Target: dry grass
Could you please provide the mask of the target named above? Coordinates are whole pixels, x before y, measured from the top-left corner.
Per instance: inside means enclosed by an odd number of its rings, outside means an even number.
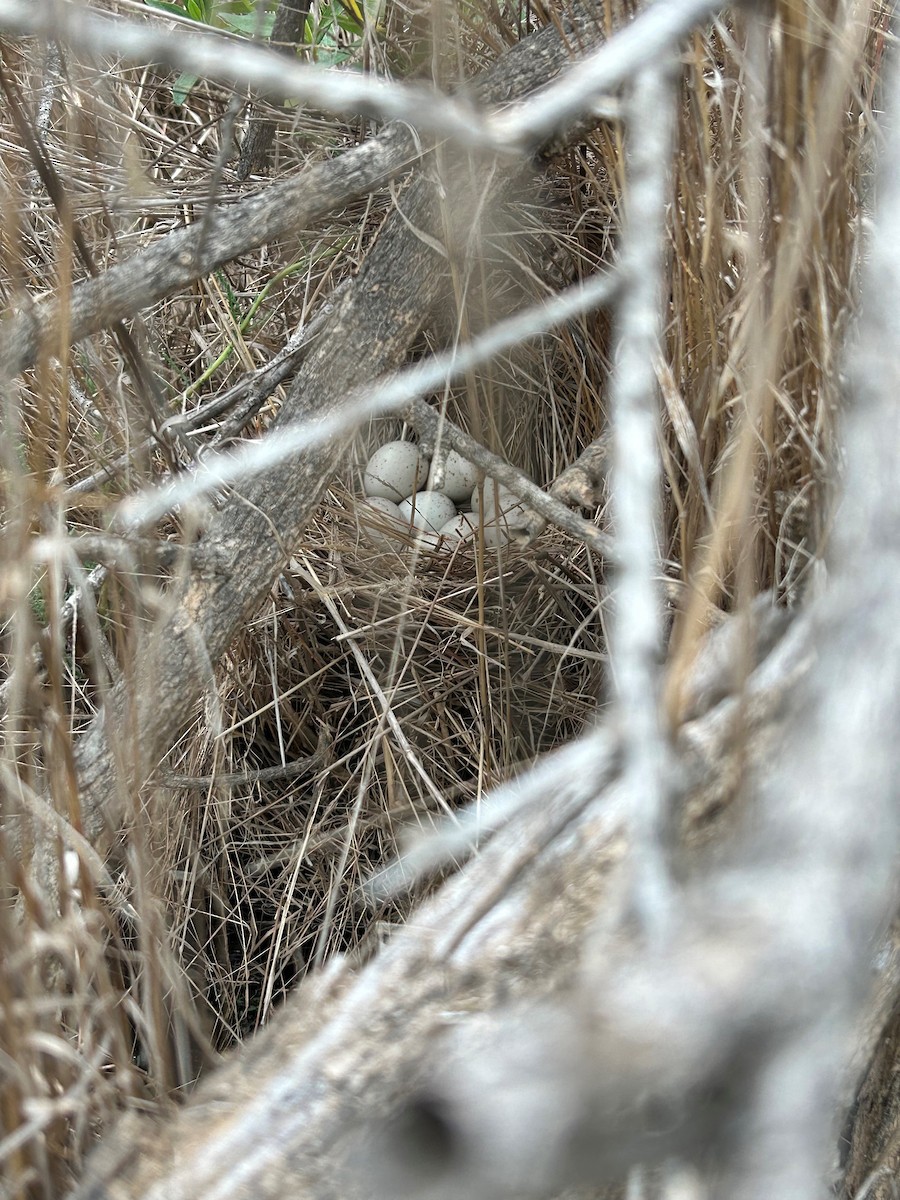
[[[125,1103],[149,1109],[188,1087],[205,1064],[261,1024],[309,965],[342,951],[373,946],[407,910],[366,908],[356,885],[395,851],[403,832],[468,802],[582,728],[604,698],[604,585],[599,561],[552,531],[529,550],[461,548],[455,557],[382,545],[358,520],[359,463],[393,429],[378,425],[359,438],[356,462],[333,488],[263,609],[232,647],[195,719],[141,798],[140,817],[122,837],[105,896],[93,871],[70,856],[61,916],[42,903],[27,864],[0,853],[0,1197],[59,1197],[110,1116]],[[709,604],[725,609],[765,587],[794,602],[826,533],[822,492],[840,386],[838,366],[854,292],[866,143],[886,13],[874,7],[867,41],[848,78],[827,4],[776,2],[771,55],[758,56],[739,21],[696,36],[685,55],[669,259],[668,368],[662,375],[666,574],[700,599],[676,622],[673,679],[687,669]],[[127,561],[103,538],[113,502],[143,482],[188,462],[217,428],[146,444],[162,416],[192,411],[271,356],[339,281],[352,274],[390,204],[378,195],[314,231],[233,264],[142,318],[135,339],[161,382],[157,395],[142,389],[111,334],[73,348],[67,373],[48,361],[5,397],[0,595],[4,669],[3,804],[40,812],[42,794],[79,827],[70,744],[138,647],[149,592],[165,593],[167,571],[153,543],[134,546]],[[204,211],[229,97],[201,84],[178,109],[165,80],[150,72],[107,71],[6,46],[3,73],[22,94],[64,186],[68,210],[60,215],[35,177],[5,104],[0,117],[3,303],[53,287],[64,292],[87,271],[74,254],[69,221],[77,221],[102,267]],[[624,185],[622,131],[606,125],[550,167],[543,185],[495,220],[488,255],[458,287],[459,311],[428,335],[434,345],[613,258]],[[610,332],[607,316],[594,314],[492,366],[450,397],[450,411],[477,436],[546,485],[605,427]],[[504,7],[447,19],[444,78],[471,73],[540,18]],[[368,131],[307,113],[283,124],[276,171],[285,171],[349,145]],[[395,72],[421,68],[422,24],[389,3],[385,35],[366,50],[371,64]],[[92,535],[80,557],[35,560],[36,537]],[[59,616],[66,595],[93,570],[74,622]],[[170,546],[192,532],[170,525],[155,539]],[[38,815],[35,838],[58,848]],[[107,466],[110,479],[72,492]],[[220,192],[239,195],[226,166]],[[250,434],[265,426],[266,410],[249,421]]]

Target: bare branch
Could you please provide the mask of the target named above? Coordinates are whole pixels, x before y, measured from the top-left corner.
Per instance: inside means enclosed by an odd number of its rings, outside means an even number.
[[[217,207],[196,225],[173,231],[148,248],[74,289],[66,318],[66,331],[72,343],[136,313],[181,289],[238,256],[296,229],[312,227],[318,220],[355,197],[372,192],[412,165],[420,151],[409,129],[395,124],[371,141],[331,161],[319,164],[236,204]],[[0,354],[0,371],[8,378],[35,364],[41,354],[58,350],[60,332],[60,306],[55,299],[31,302],[4,324],[5,339]]]
[[[659,533],[661,475],[658,450],[658,393],[655,364],[661,353],[664,253],[675,101],[674,75],[665,59],[663,65],[644,70],[636,79],[626,112],[629,177],[625,238],[621,259],[623,297],[618,311],[619,347],[612,389],[612,500],[617,566],[610,629],[611,667],[624,746],[624,777],[631,807],[635,908],[650,935],[660,936],[671,900],[663,848],[665,822],[669,821],[672,769],[661,719],[662,599],[657,581],[661,576]]]
[[[521,499],[526,505],[544,520],[539,522],[525,518],[522,532],[528,540],[537,535],[546,521],[581,541],[603,557],[610,557],[614,552],[613,540],[590,522],[574,513],[552,495],[539,488],[520,471],[498,456],[489,451],[445,416],[437,412],[423,400],[417,399],[405,412],[406,419],[420,434],[455,450]]]
[[[238,178],[242,180],[253,174],[265,170],[271,145],[275,135],[275,123],[273,119],[253,113],[241,149],[240,159],[236,172]],[[297,45],[303,41],[304,30],[310,9],[310,0],[280,0],[275,19],[270,42],[271,46],[279,53],[289,56],[296,54]],[[284,97],[279,97],[279,103],[283,106]]]
[[[490,117],[487,122],[488,133],[498,147],[533,148],[552,141],[556,135],[592,109],[592,102],[606,91],[612,91],[631,79],[643,68],[664,59],[691,30],[713,16],[723,5],[712,0],[656,0],[606,44],[537,95],[506,112]]]

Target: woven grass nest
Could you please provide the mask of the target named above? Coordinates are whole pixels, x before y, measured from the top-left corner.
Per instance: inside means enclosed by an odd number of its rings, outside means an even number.
[[[578,732],[597,707],[605,656],[600,581],[586,549],[550,529],[531,546],[484,546],[476,539],[436,550],[378,528],[359,494],[339,485],[331,490],[260,616],[240,639],[220,680],[218,723],[204,713],[196,739],[182,742],[182,758],[172,760],[178,829],[169,849],[181,928],[175,931],[199,997],[211,1015],[213,1041],[221,1047],[252,1029],[312,962],[378,936],[406,914],[409,901],[391,902],[376,911],[365,899],[362,883],[395,854],[410,827],[430,825]]]

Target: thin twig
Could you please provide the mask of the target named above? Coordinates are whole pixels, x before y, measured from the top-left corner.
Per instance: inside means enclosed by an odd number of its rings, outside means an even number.
[[[326,762],[330,745],[330,735],[324,728],[320,733],[317,750],[312,754],[289,762],[255,770],[199,776],[168,773],[159,778],[159,785],[168,789],[207,790],[212,787],[249,787],[258,784],[291,779],[320,770]]]
[[[440,438],[441,443],[454,450],[512,492],[542,518],[581,541],[601,556],[608,557],[614,552],[612,539],[551,495],[539,488],[519,470],[487,449],[444,415],[439,414],[423,399],[414,400],[404,414],[410,425],[423,435],[433,440]],[[540,533],[540,526],[526,520],[528,540]]]
[[[334,304],[346,285],[342,283],[308,323],[300,327],[273,359],[256,370],[245,374],[239,381],[220,395],[213,397],[188,414],[170,417],[160,426],[159,433],[195,434],[235,410],[231,418],[216,431],[211,444],[215,449],[238,436],[276,389],[296,372],[314,338],[319,334],[334,310]],[[92,492],[127,469],[136,458],[151,448],[154,442],[148,438],[109,464],[67,489],[66,497]]]

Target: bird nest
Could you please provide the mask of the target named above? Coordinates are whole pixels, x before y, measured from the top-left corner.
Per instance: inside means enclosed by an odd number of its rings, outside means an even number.
[[[216,719],[207,713],[172,765],[179,827],[169,849],[180,924],[175,932],[198,995],[211,1015],[219,1047],[255,1027],[309,964],[377,937],[406,914],[408,901],[369,905],[361,884],[396,852],[406,831],[452,813],[579,731],[596,710],[604,660],[603,609],[598,564],[582,546],[549,529],[532,546],[488,546],[478,538],[435,546],[383,524],[361,499],[342,487],[331,490],[263,610],[240,637],[220,678]]]

